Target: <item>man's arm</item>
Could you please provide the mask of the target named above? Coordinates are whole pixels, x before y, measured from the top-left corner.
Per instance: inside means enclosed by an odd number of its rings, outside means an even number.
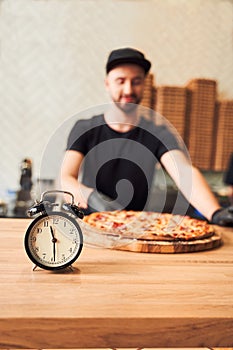
[[[78,179],[80,168],[82,162],[84,157],[82,153],[72,150],[68,150],[65,154],[61,168],[60,178],[62,190],[70,192],[74,195],[75,204],[76,203],[82,208],[87,209],[87,199],[91,193],[94,189],[86,186],[81,183]]]
[[[209,220],[211,220],[213,213],[221,207],[205,179],[199,170],[191,164],[185,155],[181,151],[177,150],[173,150],[163,154],[160,160],[162,164],[172,178],[175,182],[177,186],[189,202],[201,213]]]

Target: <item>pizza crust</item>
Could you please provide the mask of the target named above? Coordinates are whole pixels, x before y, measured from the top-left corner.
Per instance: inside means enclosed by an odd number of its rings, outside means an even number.
[[[95,231],[113,235],[115,234],[124,238],[143,240],[150,241],[154,240],[161,241],[189,241],[198,240],[210,237],[214,235],[214,229],[205,221],[195,219],[188,216],[184,216],[167,213],[146,212],[120,210],[116,211],[96,212],[84,217],[84,222],[97,230]]]

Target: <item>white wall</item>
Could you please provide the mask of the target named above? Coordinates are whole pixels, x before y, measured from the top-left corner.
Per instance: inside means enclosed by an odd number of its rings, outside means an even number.
[[[140,48],[153,63],[152,71],[155,75],[156,84],[183,85],[190,79],[196,77],[216,78],[221,98],[233,98],[233,51],[232,44],[233,22],[233,0],[69,0],[0,0],[0,138],[1,142],[0,155],[0,190],[7,188],[17,188],[19,179],[19,164],[24,157],[31,157],[34,165],[34,179],[40,174],[40,163],[44,149],[56,130],[66,120],[66,127],[61,137],[60,150],[64,148],[69,127],[76,118],[76,112],[80,118],[82,110],[105,103],[109,100],[103,86],[105,62],[108,54],[113,48],[128,46]],[[53,175],[48,163],[48,176]]]

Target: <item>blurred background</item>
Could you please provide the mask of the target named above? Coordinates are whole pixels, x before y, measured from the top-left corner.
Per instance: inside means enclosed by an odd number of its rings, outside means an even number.
[[[0,138],[1,142],[0,155],[0,198],[8,200],[19,188],[20,175],[23,159],[28,158],[32,161],[32,193],[36,192],[37,179],[42,176],[47,185],[57,177],[56,170],[49,161],[41,176],[40,169],[44,151],[58,129],[60,150],[65,148],[67,135],[77,116],[82,117],[82,111],[110,102],[104,88],[105,63],[110,50],[130,45],[143,51],[152,64],[149,86],[149,98],[145,97],[145,106],[157,109],[169,119],[169,112],[162,107],[167,105],[169,96],[175,94],[170,105],[174,106],[176,101],[177,120],[182,117],[183,126],[188,133],[182,135],[186,142],[190,142],[190,152],[194,162],[201,167],[212,186],[222,187],[222,177],[229,153],[233,149],[231,133],[218,135],[218,130],[229,130],[233,132],[232,122],[233,78],[233,0],[40,0],[0,0]],[[198,127],[206,129],[202,135],[209,135],[209,139],[200,149],[207,148],[207,160],[199,162],[199,155],[192,153],[192,149],[198,144],[198,140],[190,141],[190,126],[196,130],[198,122],[190,125],[191,118],[195,113],[203,118],[207,115],[206,124]],[[194,97],[189,105],[189,91],[194,93]],[[175,87],[173,92],[164,88],[171,86]],[[221,128],[219,122],[219,108],[221,112]],[[222,148],[227,137],[227,149]],[[221,152],[216,155],[216,144]],[[62,125],[66,126],[61,130]]]

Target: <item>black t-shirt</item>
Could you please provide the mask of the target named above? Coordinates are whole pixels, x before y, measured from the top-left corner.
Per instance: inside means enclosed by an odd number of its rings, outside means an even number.
[[[99,115],[86,120],[78,120],[71,131],[68,139],[67,150],[73,150],[81,152],[84,156],[84,163],[82,166],[82,182],[87,186],[95,188],[99,191],[112,198],[117,200],[122,206],[128,210],[143,210],[147,202],[150,189],[153,180],[156,164],[160,159],[163,154],[172,149],[180,149],[179,142],[166,125],[160,125],[156,126],[153,121],[149,121],[142,117],[139,124],[128,132],[117,132],[107,125],[103,115]]]
[[[224,177],[224,183],[227,185],[233,185],[233,154],[232,152],[230,159],[229,158],[229,163],[225,174]]]

